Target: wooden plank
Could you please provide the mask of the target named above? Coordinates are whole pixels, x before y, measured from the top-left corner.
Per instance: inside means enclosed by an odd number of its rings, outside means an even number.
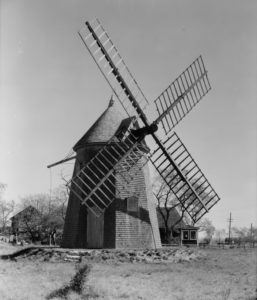
[[[99,215],[101,216],[96,217],[93,212],[92,212],[88,210],[87,217],[87,244],[88,248],[97,249],[103,248],[104,234],[104,214]]]

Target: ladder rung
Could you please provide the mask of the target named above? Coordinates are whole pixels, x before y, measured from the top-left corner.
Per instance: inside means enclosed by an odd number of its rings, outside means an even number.
[[[94,31],[96,31],[100,28],[98,27],[102,27],[98,20],[97,19],[98,24],[94,29]]]
[[[91,47],[97,43],[96,39],[95,41],[94,39],[93,42],[88,46]]]
[[[179,150],[182,146],[183,148],[183,145],[181,143],[177,148],[170,153],[168,154],[172,155],[176,152],[178,151],[178,148]]]
[[[107,62],[103,67],[104,70],[107,66],[110,66],[110,64],[108,60]]]
[[[182,151],[179,155],[174,158],[175,161],[177,161],[179,157],[183,155],[185,153],[187,153],[185,149],[184,151]]]
[[[103,31],[98,37],[99,41],[101,38],[105,33],[105,31]]]
[[[94,182],[92,178],[90,178],[82,169],[82,172],[84,175],[85,176],[89,179],[87,180],[90,180],[93,184],[94,185],[98,183]],[[91,171],[94,175],[95,176],[96,176],[94,172],[92,171]],[[90,189],[92,189],[91,187]]]
[[[193,162],[192,158],[189,162],[190,163],[188,163],[180,170],[183,171]],[[190,156],[190,158],[191,158],[191,157]]]
[[[200,195],[208,188],[209,188],[209,185],[207,185],[204,189],[199,192],[199,196]]]
[[[97,56],[95,55],[102,49],[99,47],[94,51],[93,56]]]
[[[116,67],[118,67],[118,66],[122,61],[123,63],[123,59],[121,57],[120,60],[116,63],[115,64]]]
[[[93,202],[93,205],[97,207],[100,212],[103,213],[104,211],[104,209],[101,209],[96,203],[91,200],[89,201]],[[84,204],[86,205],[87,202],[85,200],[81,203]],[[92,207],[91,209],[89,205],[86,206],[92,210]]]
[[[202,172],[198,169],[197,168],[197,172],[193,174],[189,179],[188,177],[189,183],[193,178],[194,176],[200,172]],[[193,185],[194,185],[194,184],[193,183]]]
[[[118,51],[115,51],[114,55],[112,57],[113,60],[117,55],[119,55]]]
[[[97,192],[100,192],[104,194],[105,195],[100,188],[100,186],[92,195],[90,198],[92,199],[93,196],[96,196],[103,205],[107,208],[108,206],[104,201],[98,194],[97,196]]]
[[[72,180],[72,183],[75,184],[76,188],[77,186],[81,192],[87,196],[87,195],[84,191],[76,182]],[[71,187],[71,189],[72,189],[72,188]]]
[[[185,174],[186,177],[191,171],[197,167],[198,166],[194,164],[192,168],[189,170],[187,170],[187,172]],[[193,160],[191,162],[195,163],[193,161]]]
[[[114,69],[113,70],[112,66],[110,70],[107,74],[107,76],[109,76],[111,72],[112,74]],[[108,64],[109,64],[109,63],[108,62]]]
[[[115,186],[109,178],[112,176],[114,177],[113,173],[112,175],[111,173],[110,176],[106,178],[106,182],[108,179],[109,184],[110,183],[114,188]],[[112,193],[112,192],[107,185],[107,183],[106,185],[104,181],[103,183],[108,190]],[[101,180],[95,173],[95,175],[99,180],[100,181]],[[88,169],[92,172],[90,168]]]
[[[110,40],[110,38],[106,38],[108,39],[101,45],[105,46]]]
[[[83,38],[84,42],[85,41],[90,37],[93,35],[92,34],[91,32],[89,33],[84,37]],[[81,36],[82,38],[82,34],[83,33],[79,32]]]
[[[123,71],[127,68],[124,62],[123,63],[123,68],[121,70],[119,67],[119,72],[121,75]],[[129,85],[128,84],[128,86],[129,86]]]
[[[98,60],[99,63],[103,58],[106,58],[105,54],[103,54]]]
[[[89,190],[92,188],[88,186],[81,177],[77,176],[76,178],[78,178],[88,189]]]
[[[107,53],[110,53],[111,52],[114,47],[115,49],[115,47],[112,43],[112,45],[107,51]],[[117,50],[116,51],[117,53]]]

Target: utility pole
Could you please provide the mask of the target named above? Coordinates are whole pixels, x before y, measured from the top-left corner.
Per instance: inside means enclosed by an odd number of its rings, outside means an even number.
[[[253,242],[253,227],[251,222],[250,233],[250,241]]]
[[[229,223],[229,244],[231,244],[231,224],[233,220],[232,219],[232,215],[230,211],[230,216],[228,221]]]

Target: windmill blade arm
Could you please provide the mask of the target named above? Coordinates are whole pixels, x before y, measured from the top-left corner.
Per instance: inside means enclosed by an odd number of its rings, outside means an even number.
[[[192,109],[204,96],[211,88],[205,67],[201,55],[175,80],[175,81],[171,83],[169,87],[162,92],[160,96],[154,101],[157,109],[158,116],[154,123],[161,123],[166,135],[172,130]]]
[[[148,104],[147,100],[119,53],[108,35],[98,20],[96,18],[92,23],[86,22],[86,26],[79,31],[79,35],[91,55],[116,96],[127,113],[130,117],[135,115],[143,120],[144,124],[147,125],[146,117],[143,111]]]
[[[157,149],[152,153],[150,159],[156,169],[168,188],[172,191],[181,205],[187,212],[194,222],[195,222],[212,208],[220,199],[219,197],[189,152],[176,133],[174,132],[167,140],[159,144]],[[160,146],[161,144],[165,151]]]

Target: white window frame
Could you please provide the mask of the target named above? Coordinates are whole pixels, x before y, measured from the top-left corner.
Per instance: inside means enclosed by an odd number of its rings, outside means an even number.
[[[189,240],[190,239],[189,236],[189,230],[183,230],[182,233],[182,239],[185,240]],[[186,238],[184,237],[184,233],[187,232],[188,237]]]
[[[195,230],[190,230],[190,240],[197,240],[197,231]],[[195,238],[192,238],[192,232],[196,233],[195,234]]]

